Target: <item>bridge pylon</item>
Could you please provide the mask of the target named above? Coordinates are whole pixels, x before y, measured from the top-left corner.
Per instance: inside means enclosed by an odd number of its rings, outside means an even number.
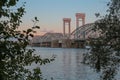
[[[81,26],[85,25],[85,13],[76,13],[76,30]],[[79,37],[78,35],[79,33],[80,32],[76,31],[76,39],[80,38]],[[80,22],[82,22],[82,25],[80,25]]]
[[[66,36],[66,30],[65,29],[67,23],[68,25],[68,30],[67,37],[70,38],[71,32],[71,18],[63,18],[63,34],[65,38]]]

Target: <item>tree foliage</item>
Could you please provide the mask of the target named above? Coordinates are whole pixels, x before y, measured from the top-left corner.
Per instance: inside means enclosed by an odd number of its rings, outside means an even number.
[[[95,26],[94,31],[96,31],[100,34],[98,38],[94,39],[90,39],[90,44],[92,48],[91,49],[90,53],[86,54],[85,58],[84,56],[85,64],[87,64],[96,69],[96,71],[101,72],[101,75],[100,79],[103,80],[116,80],[115,77],[120,66],[120,0],[111,0],[107,5],[109,8],[106,15],[101,17],[98,13],[97,16],[100,17],[100,19],[96,21],[94,26],[94,28]]]
[[[27,80],[41,80],[42,78],[41,72],[40,68],[36,68],[31,71],[30,70],[26,68],[26,66],[30,66],[33,62],[40,65],[45,64],[53,60],[53,58],[49,59],[41,59],[41,57],[34,54],[33,55],[34,50],[32,49],[28,49],[27,47],[28,43],[29,45],[30,37],[33,37],[34,29],[39,28],[38,26],[34,25],[31,29],[20,31],[18,29],[21,23],[22,23],[21,19],[25,13],[25,2],[21,7],[17,7],[17,2],[18,4],[19,0],[0,0],[0,80],[22,80],[20,79]],[[38,21],[37,17],[36,16],[34,22]]]

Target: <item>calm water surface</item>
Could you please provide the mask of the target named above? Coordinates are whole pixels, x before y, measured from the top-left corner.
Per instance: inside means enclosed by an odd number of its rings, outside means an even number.
[[[47,48],[33,47],[36,51],[35,50],[35,54],[41,55],[42,58],[49,58],[53,56],[51,55],[56,55],[55,61],[52,62],[45,65],[40,66],[44,77],[45,78],[48,80],[52,80],[51,79],[52,76],[54,80],[99,80],[99,75],[94,72],[94,70],[93,70],[87,66],[81,63],[83,58],[82,55],[86,50],[84,49],[76,49],[60,48]],[[36,64],[32,65],[35,67],[39,67],[39,65],[34,65]]]

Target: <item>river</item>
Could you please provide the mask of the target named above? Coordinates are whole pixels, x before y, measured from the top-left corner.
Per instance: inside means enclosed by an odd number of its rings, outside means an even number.
[[[40,66],[41,68],[42,73],[44,78],[48,80],[52,80],[51,79],[52,76],[53,80],[99,80],[99,74],[98,74],[91,68],[81,63],[83,58],[82,54],[86,52],[86,49],[82,49],[66,48],[45,48],[37,47],[33,47],[36,51],[35,50],[35,54],[41,55],[42,58],[49,58],[53,56],[51,55],[55,55],[56,56],[55,60],[50,63],[48,63],[45,65]],[[34,64],[33,66],[35,67],[39,67],[39,65]]]
[[[45,79],[46,78],[48,80],[50,80],[52,76],[54,80],[97,80],[98,77],[97,76],[95,72],[93,72],[93,70],[87,66],[81,63],[83,58],[82,55],[86,50],[85,49],[81,49],[67,48],[47,48],[33,47],[36,51],[35,50],[35,54],[41,55],[42,58],[49,58],[53,56],[51,55],[55,55],[56,57],[54,61],[45,65],[42,65],[41,67],[42,73]],[[34,65],[35,67],[39,67],[39,65]]]

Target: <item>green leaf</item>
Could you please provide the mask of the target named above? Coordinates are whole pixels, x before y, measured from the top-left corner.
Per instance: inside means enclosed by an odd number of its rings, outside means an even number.
[[[29,35],[32,37],[34,37],[34,35],[32,34]]]
[[[27,34],[33,31],[32,29],[28,29],[27,32]]]
[[[37,21],[39,21],[36,16],[35,19]]]

